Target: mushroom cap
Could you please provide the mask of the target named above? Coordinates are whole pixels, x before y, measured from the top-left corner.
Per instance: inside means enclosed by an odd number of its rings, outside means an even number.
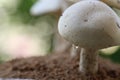
[[[49,0],[38,0],[32,7],[30,11],[31,14],[34,15],[40,15],[51,12],[55,12],[60,9],[62,1],[60,0],[53,0],[55,1],[51,0],[53,1]]]
[[[39,0],[31,7],[30,12],[31,14],[35,16],[42,15],[48,13],[52,13],[56,12],[60,10],[63,11],[67,8],[68,8],[69,4],[70,6],[71,4],[63,0]]]
[[[65,11],[61,17],[58,24],[58,29],[61,36],[64,37],[64,38],[77,46],[79,46],[85,48],[91,48],[100,49],[112,46],[115,46],[116,44],[114,37],[117,33],[119,28],[118,27],[116,23],[117,23],[118,17],[114,11],[108,6],[102,2],[93,0],[84,0],[86,1],[81,1],[73,5],[66,10]]]

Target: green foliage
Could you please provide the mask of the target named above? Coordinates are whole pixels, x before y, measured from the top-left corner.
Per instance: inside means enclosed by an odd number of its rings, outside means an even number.
[[[120,47],[115,53],[110,55],[106,55],[103,53],[102,53],[99,55],[105,58],[107,58],[111,60],[116,63],[120,63]]]
[[[0,53],[0,64],[10,59],[9,55],[8,55],[4,53]]]
[[[35,3],[33,2],[36,2],[36,0],[18,0],[19,4],[18,2],[18,6],[17,4],[14,12],[14,9],[13,12],[10,13],[12,21],[13,20],[14,21],[18,20],[16,21],[21,21],[26,24],[30,23],[38,18],[39,17],[34,17],[30,15],[30,10],[31,6]]]
[[[18,0],[18,6],[17,4],[15,8],[8,8],[8,12],[10,15],[11,16],[10,19],[12,22],[21,22],[25,24],[34,24],[41,20],[43,21],[44,20],[48,22],[49,24],[53,24],[56,19],[56,17],[52,14],[47,14],[39,16],[32,16],[30,13],[30,9],[37,0]],[[11,10],[11,9],[15,9],[16,10]]]

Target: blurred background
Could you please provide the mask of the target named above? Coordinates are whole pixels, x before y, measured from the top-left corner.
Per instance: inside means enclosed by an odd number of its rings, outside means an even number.
[[[56,44],[60,41],[56,40],[60,38],[55,36],[57,35],[57,22],[59,18],[59,17],[64,10],[72,4],[70,3],[65,2],[62,0],[56,0],[56,2],[54,2],[55,6],[48,6],[49,3],[54,1],[47,0],[43,1],[43,0],[40,1],[36,0],[0,0],[0,60],[1,64],[2,62],[17,58],[24,58],[34,56],[43,56],[54,52],[55,50],[58,51],[65,50],[61,48],[66,48],[69,43],[66,43],[68,42],[62,40],[61,45],[62,46],[56,46]],[[108,58],[115,62],[120,63],[120,47],[116,46],[117,47],[113,47],[106,49],[100,51],[100,56],[105,57],[103,58]],[[119,16],[120,14],[120,10],[114,9],[117,13]],[[37,6],[37,8],[36,9],[36,2],[37,4],[37,5],[41,5],[43,6]],[[38,10],[37,9],[42,9],[38,12],[37,12]],[[65,44],[63,45],[62,42],[67,44]],[[39,4],[37,3],[42,3],[44,4]],[[46,9],[49,7],[51,9]],[[50,4],[53,5],[53,3]],[[60,3],[62,4],[59,4]],[[56,48],[57,47],[59,48]]]

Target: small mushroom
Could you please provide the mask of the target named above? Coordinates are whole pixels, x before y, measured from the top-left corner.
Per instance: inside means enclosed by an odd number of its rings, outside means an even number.
[[[101,49],[113,46],[120,45],[120,25],[120,20],[117,14],[108,6],[104,3],[100,1],[94,0],[84,0],[74,4],[67,9],[65,11],[61,17],[58,24],[58,29],[61,36],[73,44],[77,46],[82,47],[80,58],[79,70],[83,73],[86,74],[88,73],[93,74],[97,72],[98,68],[98,56],[97,52],[100,48]]]
[[[61,5],[60,6],[61,2],[60,0],[50,1],[52,0],[38,0],[32,7],[30,11],[32,15],[39,15],[44,14],[50,12],[54,12],[58,10],[59,10],[59,9]],[[59,3],[60,3],[60,4],[59,5]]]
[[[33,16],[40,16],[45,14],[49,14],[47,15],[51,14],[55,16],[56,17],[56,21],[58,21],[59,17],[60,17],[61,13],[62,12],[71,5],[72,5],[72,3],[68,1],[64,0],[37,0],[33,5],[30,10],[30,14]],[[54,46],[54,47],[53,51],[56,52],[65,51],[69,49],[70,47],[71,49],[71,44],[70,43],[66,43],[66,41],[61,38],[58,34],[57,27],[57,23],[54,23],[54,28],[52,29],[56,31],[52,31],[54,32],[54,35],[53,40],[54,38],[52,46]],[[77,49],[73,47],[71,53],[73,56],[73,53],[77,52]]]
[[[70,4],[71,6],[71,4],[63,0],[38,0],[32,7],[31,6],[30,13],[35,16],[42,15],[48,13],[50,13],[53,12],[51,13],[56,12],[61,10],[64,11]]]

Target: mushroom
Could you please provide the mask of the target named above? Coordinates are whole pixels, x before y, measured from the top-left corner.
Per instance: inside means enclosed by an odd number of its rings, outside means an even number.
[[[49,0],[39,0],[31,7],[30,12],[31,14],[35,16],[42,15],[48,13],[52,13],[50,12],[54,13],[52,12],[57,12],[61,10],[63,11],[70,5],[71,5],[69,1],[69,3],[63,0],[53,0],[55,1],[51,0],[53,1]]]
[[[104,3],[100,1],[94,0],[82,0],[84,1],[79,1],[79,2],[74,4],[67,9],[65,11],[61,17],[60,18],[58,25],[58,29],[61,36],[73,44],[82,48],[80,56],[79,70],[84,74],[93,74],[97,72],[98,68],[98,56],[97,51],[101,49],[113,46],[120,45],[120,19],[116,13],[108,6]]]
[[[30,14],[33,16],[37,16],[45,14],[53,14],[56,18],[57,22],[59,18],[61,14],[61,12],[62,12],[71,5],[72,5],[72,3],[68,1],[64,0],[39,0],[34,4],[33,5],[30,10]],[[52,29],[56,31],[52,31],[55,32],[54,35],[53,45],[54,47],[53,51],[56,52],[65,51],[69,49],[70,47],[71,49],[71,44],[66,42],[66,41],[61,38],[58,34],[57,27],[57,23],[54,24],[55,27]],[[71,54],[71,56],[75,56],[74,55],[77,51],[78,50],[74,47],[72,47]]]

